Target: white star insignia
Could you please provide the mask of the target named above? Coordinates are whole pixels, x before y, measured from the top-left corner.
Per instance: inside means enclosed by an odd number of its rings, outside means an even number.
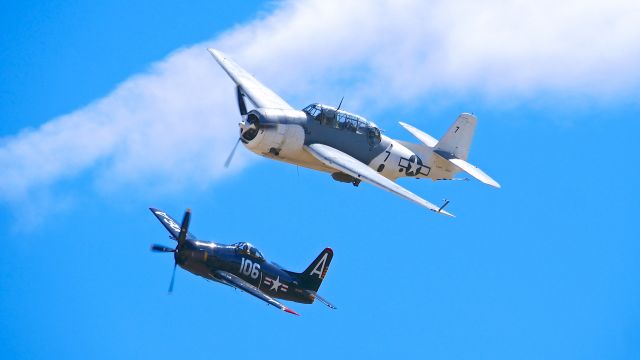
[[[272,285],[270,289],[271,290],[275,290],[277,292],[281,284],[281,282],[279,282],[279,277],[278,275],[277,279],[273,280]]]

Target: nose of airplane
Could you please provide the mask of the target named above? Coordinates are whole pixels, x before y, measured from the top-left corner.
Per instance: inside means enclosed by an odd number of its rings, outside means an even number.
[[[184,263],[184,251],[182,251],[176,250],[174,253],[174,259],[176,264],[181,265]]]
[[[178,265],[183,266],[189,262],[193,256],[193,249],[192,249],[188,246],[182,246],[184,247],[179,247],[177,248],[175,254],[174,252],[174,257],[175,261]]]

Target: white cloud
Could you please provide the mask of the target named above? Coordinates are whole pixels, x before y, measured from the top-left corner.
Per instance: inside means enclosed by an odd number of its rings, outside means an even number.
[[[359,1],[319,1],[295,2],[283,7],[272,16],[234,31],[219,42],[225,48],[232,48],[235,55],[275,86],[282,89],[295,88],[291,93],[313,96],[320,87],[322,95],[338,93],[336,83],[345,86],[344,80],[352,80],[345,92],[359,96],[363,100],[378,99],[391,103],[401,100],[411,101],[431,92],[463,93],[474,92],[492,96],[529,96],[552,91],[599,97],[616,95],[622,92],[637,89],[640,78],[640,70],[636,65],[640,56],[640,3],[632,1],[483,1],[381,1],[365,4]]]
[[[35,130],[28,130],[4,140],[0,149],[0,163],[3,169],[3,175],[0,181],[0,196],[5,199],[20,200],[33,189],[78,174],[96,165],[101,165],[96,177],[102,187],[123,183],[143,183],[153,185],[155,178],[165,186],[180,186],[206,183],[223,173],[222,164],[237,137],[237,124],[239,117],[232,101],[233,87],[201,45],[190,49],[181,50],[159,63],[153,65],[149,73],[132,77],[106,97],[70,114],[51,120]],[[244,161],[241,152],[234,165],[241,166]],[[184,175],[198,173],[195,178]]]
[[[313,101],[338,101],[339,95],[348,94],[349,102],[357,108],[373,100],[379,108],[395,102],[410,102],[440,92],[450,94],[479,94],[498,99],[502,96],[526,98],[540,94],[556,93],[601,98],[629,95],[638,90],[640,76],[640,7],[635,1],[430,1],[381,1],[375,2],[310,0],[283,3],[267,16],[223,34],[214,40],[177,51],[155,65],[146,73],[131,77],[106,96],[79,110],[0,141],[0,201],[21,200],[38,189],[94,169],[98,186],[140,185],[151,186],[205,186],[218,177],[231,172],[222,170],[222,164],[237,137],[238,116],[231,83],[204,49],[208,46],[219,47],[298,107]],[[234,164],[237,171],[253,157],[239,151]],[[198,177],[182,176],[197,171]]]

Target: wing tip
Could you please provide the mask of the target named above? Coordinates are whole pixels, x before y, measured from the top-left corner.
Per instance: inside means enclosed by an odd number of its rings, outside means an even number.
[[[428,207],[428,209],[438,214],[441,214],[450,217],[454,218],[457,217],[453,214],[448,212],[448,211],[442,209],[449,203],[447,200],[443,206],[439,208],[434,206],[435,207]]]
[[[225,57],[224,53],[216,49],[212,48],[207,48],[207,51],[219,62],[221,62]]]
[[[434,211],[440,214],[442,214],[449,217],[455,218],[457,217],[453,214],[443,210],[439,210],[441,211]]]
[[[402,121],[397,122],[406,130],[410,132],[414,132],[412,131],[417,130],[415,127],[409,124]]]
[[[483,183],[492,187],[499,189],[502,187],[501,184],[500,184],[488,175],[485,172],[483,177],[474,176],[473,174],[470,174]]]
[[[298,316],[300,316],[300,314],[289,308],[285,307],[284,306],[283,311],[284,311],[291,314]]]

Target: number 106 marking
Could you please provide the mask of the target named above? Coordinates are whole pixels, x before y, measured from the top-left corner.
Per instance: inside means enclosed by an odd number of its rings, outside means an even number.
[[[243,275],[248,275],[252,278],[255,279],[259,276],[260,266],[258,263],[254,263],[250,260],[248,259],[242,258],[242,260],[240,268],[240,273],[245,274]]]

